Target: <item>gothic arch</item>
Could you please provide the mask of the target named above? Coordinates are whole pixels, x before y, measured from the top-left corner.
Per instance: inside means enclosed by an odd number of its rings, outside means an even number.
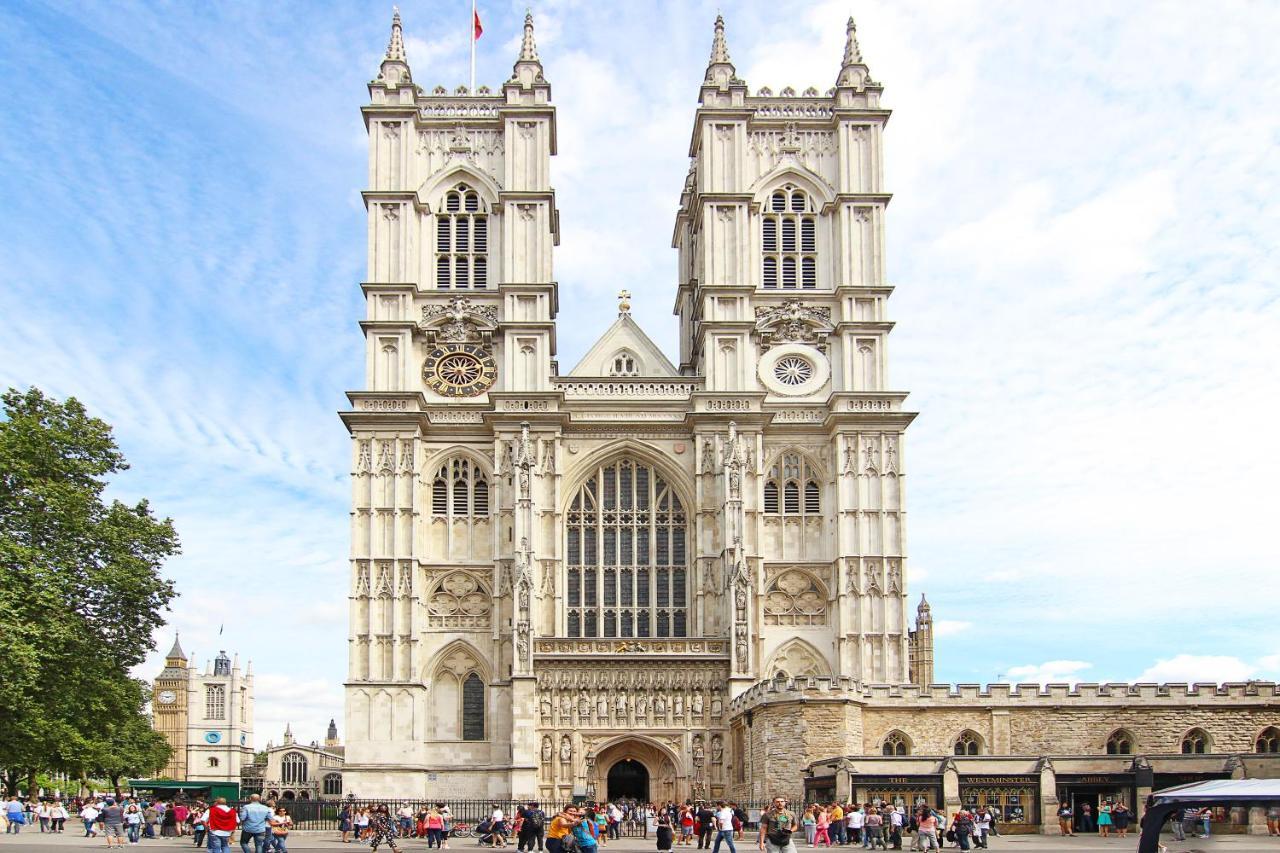
[[[979,755],[985,753],[985,742],[981,735],[972,729],[965,729],[959,733],[953,742],[953,752],[957,755]]]
[[[489,627],[491,623],[493,602],[489,583],[475,573],[459,568],[442,575],[431,584],[426,599],[428,622],[429,627],[464,628],[478,628]]]
[[[488,663],[484,655],[471,643],[462,639],[456,639],[439,650],[428,662],[423,673],[423,683],[429,686],[436,673],[442,669],[447,669],[456,675],[474,669],[487,684],[492,679]],[[461,658],[455,659],[454,655],[460,652],[471,657],[471,665],[463,668]]]
[[[1204,754],[1213,752],[1213,739],[1207,731],[1199,727],[1193,727],[1184,733],[1179,741],[1179,751],[1184,754]]]
[[[599,448],[565,471],[565,483],[569,485],[561,493],[561,513],[567,513],[576,494],[597,469],[623,459],[639,462],[654,468],[673,491],[687,513],[692,517],[696,504],[693,499],[693,489],[687,474],[680,468],[671,464],[669,457],[658,449],[644,443],[630,439],[620,439]]]
[[[880,739],[876,754],[891,756],[903,756],[913,754],[913,741],[906,733],[899,729],[895,729],[888,732]]]
[[[441,466],[455,458],[465,458],[478,468],[482,473],[492,481],[495,475],[493,461],[484,453],[464,445],[453,445],[424,454],[424,458],[416,472],[424,479],[435,474]]]
[[[788,677],[830,677],[831,671],[826,658],[816,647],[804,640],[797,638],[792,638],[776,649],[770,657],[761,677],[772,678],[783,672]]]
[[[646,366],[642,358],[632,349],[628,347],[622,347],[607,355],[601,366],[600,376],[623,377],[637,377],[645,375]],[[619,369],[619,359],[630,359],[629,369]]]
[[[1115,755],[1129,755],[1137,753],[1137,740],[1131,732],[1125,728],[1121,727],[1114,730],[1109,734],[1104,743],[1104,750],[1106,754]]]
[[[780,445],[775,447],[771,447],[763,468],[767,473],[773,465],[781,462],[783,456],[787,454],[795,454],[801,456],[804,460],[821,479],[824,484],[827,480],[829,473],[828,468],[809,448],[793,445]]]
[[[810,194],[817,201],[816,212],[821,213],[824,206],[831,203],[835,200],[836,193],[822,177],[799,164],[785,164],[777,167],[756,181],[751,190],[756,209],[763,210],[774,190],[787,183],[791,183]]]
[[[492,208],[497,202],[502,189],[492,177],[468,163],[457,162],[442,171],[431,176],[417,190],[418,204],[433,213],[439,209],[441,199],[446,192],[459,182],[465,182],[477,190],[492,213]]]
[[[779,625],[797,627],[809,627],[826,626],[829,616],[829,593],[826,584],[811,571],[798,567],[789,567],[780,571],[766,583],[763,601],[764,620],[766,625]],[[789,675],[808,674],[789,671]]]

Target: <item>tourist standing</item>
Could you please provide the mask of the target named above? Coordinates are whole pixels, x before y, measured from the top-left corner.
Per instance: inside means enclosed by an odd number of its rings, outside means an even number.
[[[399,827],[398,834],[403,837],[408,837],[412,836],[414,813],[412,806],[406,803],[397,812],[398,821]]]
[[[801,818],[801,823],[804,829],[808,847],[813,847],[815,842],[817,822],[814,805],[807,807]]]
[[[442,848],[443,824],[443,819],[437,808],[432,807],[427,812],[425,820],[425,826],[428,848],[434,847],[438,849]]]
[[[977,845],[986,850],[988,846],[987,838],[991,827],[991,812],[989,808],[980,808],[974,815],[974,838]]]
[[[536,848],[541,853],[544,849],[544,838],[546,818],[545,813],[536,802],[529,802],[524,809],[523,836],[520,843],[525,851],[532,851]]]
[[[1097,829],[1100,837],[1105,838],[1110,837],[1110,831],[1112,824],[1112,807],[1109,800],[1104,800],[1098,809]]]
[[[864,820],[864,847],[872,849],[877,845],[886,850],[883,834],[883,828],[884,818],[874,806],[870,806]]]
[[[209,853],[229,853],[231,837],[240,822],[237,812],[228,805],[224,797],[218,797],[207,813],[208,847]]]
[[[193,846],[198,847],[203,846],[207,835],[207,817],[208,809],[203,802],[197,802],[192,814]]]
[[[124,817],[129,845],[135,845],[139,843],[141,832],[142,815],[141,811],[136,803],[132,803],[126,808]]]
[[[1064,836],[1070,836],[1075,835],[1072,824],[1072,818],[1073,814],[1071,806],[1064,801],[1059,803],[1057,814],[1059,824],[1060,834]]]
[[[770,807],[761,815],[758,839],[758,848],[769,853],[797,853],[792,839],[792,835],[797,826],[796,816],[788,809],[786,799],[776,796],[772,801]]]
[[[1131,821],[1132,814],[1123,802],[1118,802],[1113,806],[1112,813],[1112,821],[1118,837],[1123,838],[1127,837],[1128,828]]]
[[[938,828],[938,821],[936,813],[930,808],[926,806],[920,809],[917,815],[917,825],[916,842],[918,850],[931,849],[935,850],[939,848],[939,844],[937,832]]]
[[[1207,807],[1202,810],[1201,815],[1200,815],[1203,827],[1203,838],[1210,838],[1210,829],[1213,816],[1212,808]]]
[[[369,807],[361,807],[356,811],[355,824],[358,839],[362,841],[368,840],[370,832],[371,813]]]
[[[830,842],[834,844],[844,844],[847,836],[846,828],[845,809],[838,803],[832,803],[826,812],[829,820],[828,829]]]
[[[1267,820],[1268,834],[1271,836],[1280,836],[1280,806],[1270,806],[1267,811]]]
[[[350,804],[344,803],[341,808],[338,815],[338,829],[342,843],[350,843],[349,836],[352,830],[353,823],[352,816],[352,808]]]
[[[490,830],[492,840],[491,847],[506,846],[506,828],[503,811],[497,803],[492,804],[492,810],[490,818],[491,823]]]
[[[658,812],[655,826],[656,846],[659,853],[670,853],[674,843],[674,832],[670,815],[664,808]]]
[[[156,828],[160,818],[160,813],[153,802],[145,806],[143,810],[144,835],[146,838],[153,839],[157,837]]]
[[[551,820],[546,833],[546,847],[547,853],[561,853],[565,837],[570,835],[574,826],[579,819],[576,808],[572,806],[566,806]]]
[[[903,813],[902,809],[895,807],[888,808],[889,834],[889,840],[890,844],[894,850],[902,850]]]
[[[707,802],[699,806],[695,812],[696,830],[698,840],[697,845],[698,849],[710,849],[714,833],[714,813]]]

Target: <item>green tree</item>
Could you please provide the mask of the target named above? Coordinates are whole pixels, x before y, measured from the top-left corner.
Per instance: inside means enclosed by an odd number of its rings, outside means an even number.
[[[141,662],[152,646],[151,637],[175,593],[172,584],[159,575],[164,559],[180,551],[171,520],[155,518],[145,500],[133,505],[103,498],[109,476],[128,469],[106,423],[90,416],[74,397],[60,403],[34,388],[22,393],[12,388],[2,396],[4,412],[0,425],[0,732],[0,765],[7,769],[6,785],[11,787],[14,771],[31,786],[39,769],[52,769],[84,774],[100,766],[103,727],[113,715],[141,716],[141,704],[130,690],[129,669]]]
[[[140,681],[129,679],[118,683],[119,692],[116,698],[122,705],[120,714],[110,715],[97,731],[93,744],[92,773],[107,779],[119,796],[122,778],[153,775],[167,764],[172,754],[172,749],[164,736],[153,729],[144,713],[145,704],[150,697],[148,688]]]

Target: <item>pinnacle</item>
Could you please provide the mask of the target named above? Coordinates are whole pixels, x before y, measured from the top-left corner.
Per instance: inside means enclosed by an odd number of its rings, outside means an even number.
[[[717,15],[715,22],[713,42],[709,64],[731,63],[726,41],[724,20],[722,15]]]
[[[531,11],[527,9],[525,19],[521,50],[518,61],[523,62],[539,62],[534,35],[533,17]]]
[[[845,50],[842,65],[847,66],[855,64],[863,64],[863,59],[857,39],[856,30],[856,25],[853,17],[850,16],[847,23],[846,42]]]
[[[179,636],[176,632],[173,647],[165,657],[186,660],[186,656],[179,642]]]
[[[385,57],[386,60],[393,60],[406,61],[404,49],[402,27],[399,9],[395,6],[393,12],[391,34]]]

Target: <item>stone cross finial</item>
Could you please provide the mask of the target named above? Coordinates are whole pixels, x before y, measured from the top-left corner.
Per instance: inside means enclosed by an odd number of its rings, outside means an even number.
[[[625,314],[629,313],[631,306],[630,300],[631,294],[629,290],[624,289],[619,291],[617,295],[619,300],[618,309],[620,314]]]
[[[847,22],[846,44],[842,64],[845,66],[863,63],[863,59],[857,39],[856,30],[856,25],[852,15]]]
[[[724,20],[722,15],[717,15],[715,22],[714,29],[713,43],[709,62],[712,64],[723,63],[727,63],[731,61],[729,56],[725,34],[725,29]]]
[[[859,87],[870,82],[867,67],[858,44],[855,20],[851,17],[847,21],[846,43],[840,72],[837,81],[837,86],[848,86]]]
[[[725,33],[725,26],[723,17],[718,14],[715,23],[713,41],[710,57],[704,80],[704,85],[722,85],[737,82],[736,71],[730,60]]]

